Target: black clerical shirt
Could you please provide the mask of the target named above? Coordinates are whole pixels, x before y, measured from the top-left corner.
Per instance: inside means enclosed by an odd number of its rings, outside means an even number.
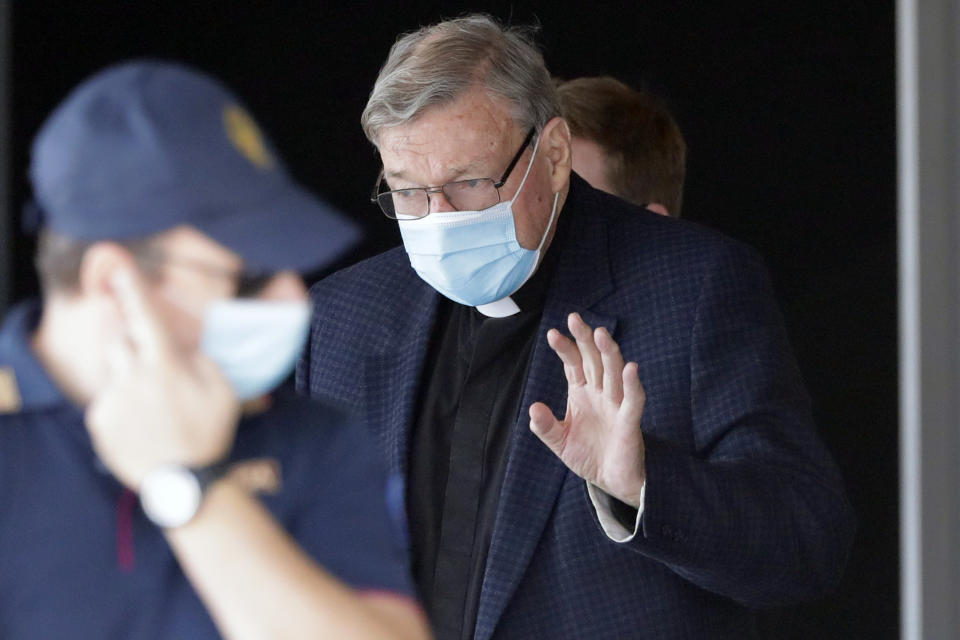
[[[558,259],[556,253],[548,251],[538,271],[513,297],[521,312],[504,318],[489,318],[472,308],[442,299],[424,368],[421,399],[413,427],[408,467],[407,506],[412,546],[413,574],[422,600],[439,640],[473,638],[486,562],[509,451],[510,437],[519,415],[527,372],[541,314],[546,288]],[[562,215],[558,221],[557,236],[563,233]]]

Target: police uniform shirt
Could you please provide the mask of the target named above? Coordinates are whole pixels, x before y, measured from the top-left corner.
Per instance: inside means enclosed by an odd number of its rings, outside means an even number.
[[[82,410],[69,402],[49,378],[30,348],[30,336],[40,315],[38,304],[16,307],[0,332],[0,639],[74,638],[79,639],[216,638],[220,635],[179,566],[159,528],[147,520],[133,494],[116,481],[97,460],[84,425]],[[231,458],[250,468],[263,463],[278,471],[279,483],[260,496],[268,510],[316,562],[340,579],[359,590],[389,591],[406,597],[412,593],[397,512],[402,510],[402,495],[387,503],[387,479],[364,430],[337,410],[291,394],[278,394],[268,411],[241,420]]]

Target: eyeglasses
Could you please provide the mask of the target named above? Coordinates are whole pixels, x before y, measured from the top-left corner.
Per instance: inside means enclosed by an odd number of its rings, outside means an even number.
[[[449,182],[437,187],[415,187],[379,192],[383,182],[383,169],[379,174],[371,196],[371,202],[377,202],[387,218],[396,219],[423,218],[430,214],[430,194],[440,192],[455,210],[476,211],[486,209],[500,203],[499,189],[505,184],[535,134],[535,128],[531,128],[519,149],[498,181],[488,178],[472,179]]]
[[[214,277],[228,279],[236,283],[235,296],[239,298],[251,298],[257,296],[275,276],[274,272],[247,268],[236,270],[218,266],[199,260],[171,255],[159,250],[152,250],[136,256],[139,262],[154,265],[162,263],[196,270]]]

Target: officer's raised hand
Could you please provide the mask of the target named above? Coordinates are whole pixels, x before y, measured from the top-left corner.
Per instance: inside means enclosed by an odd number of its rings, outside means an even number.
[[[158,466],[172,464],[196,467],[207,465],[224,457],[232,443],[239,414],[239,403],[226,379],[212,361],[198,351],[186,353],[175,345],[151,304],[143,278],[131,266],[119,268],[109,282],[122,317],[126,335],[118,335],[108,358],[108,379],[86,410],[86,424],[98,456],[117,478],[127,486],[136,490],[147,473]]]
[[[568,399],[565,417],[560,421],[545,404],[539,401],[530,407],[530,428],[574,473],[626,504],[639,508],[641,492],[645,481],[644,442],[640,426],[645,400],[644,390],[640,382],[636,363],[625,364],[618,345],[604,327],[592,330],[577,313],[568,316],[568,325],[575,342],[553,329],[547,333],[548,343],[561,359],[568,384]]]

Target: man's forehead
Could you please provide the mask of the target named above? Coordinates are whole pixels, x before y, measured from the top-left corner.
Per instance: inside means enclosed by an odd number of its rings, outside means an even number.
[[[505,144],[511,135],[512,123],[508,117],[497,117],[489,112],[463,113],[454,113],[438,109],[422,115],[411,122],[383,129],[380,134],[380,151],[395,154],[407,152],[420,152],[449,140],[454,141],[471,149],[494,149]]]
[[[490,164],[514,146],[517,129],[508,111],[501,105],[484,96],[472,93],[450,104],[430,108],[413,121],[384,129],[380,132],[379,145],[386,176],[391,177],[404,176],[412,171],[428,170],[433,176],[439,171],[458,173]]]
[[[451,170],[463,170],[480,165],[498,156],[501,149],[505,146],[500,136],[493,132],[486,133],[478,130],[452,129],[426,129],[415,132],[398,132],[394,135],[384,137],[385,144],[381,146],[381,156],[383,160],[386,175],[390,177],[402,174],[418,165],[442,165]]]

